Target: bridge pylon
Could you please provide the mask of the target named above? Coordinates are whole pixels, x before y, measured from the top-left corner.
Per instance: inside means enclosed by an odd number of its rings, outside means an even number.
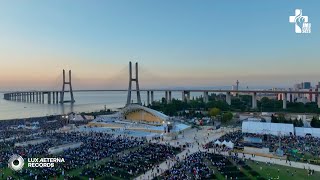
[[[128,90],[127,101],[126,105],[128,105],[132,103],[131,100],[132,83],[133,81],[136,82],[137,101],[137,104],[142,105],[141,100],[139,85],[138,74],[138,64],[136,61],[135,66],[135,78],[133,78],[132,71],[132,64],[130,60],[129,65],[129,85]]]
[[[71,70],[69,70],[69,81],[66,81],[65,75],[65,71],[63,68],[63,84],[61,93],[60,98],[60,102],[61,104],[71,102],[69,103],[73,103],[75,102],[73,94],[72,86],[71,75]],[[69,85],[69,89],[71,100],[64,100],[64,93],[67,92],[69,92],[65,90],[65,85]]]

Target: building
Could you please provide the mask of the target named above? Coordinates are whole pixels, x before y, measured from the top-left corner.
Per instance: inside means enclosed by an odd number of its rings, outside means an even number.
[[[305,89],[310,89],[311,87],[311,83],[309,82],[303,82],[302,84],[302,88]]]

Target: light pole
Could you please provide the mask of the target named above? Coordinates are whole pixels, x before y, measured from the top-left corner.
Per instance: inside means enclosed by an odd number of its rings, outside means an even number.
[[[68,120],[69,116],[67,115],[62,115],[62,118],[65,125],[68,124]]]

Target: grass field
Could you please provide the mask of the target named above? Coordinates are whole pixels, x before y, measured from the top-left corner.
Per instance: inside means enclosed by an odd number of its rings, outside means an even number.
[[[248,165],[263,177],[267,179],[272,178],[274,179],[279,177],[279,179],[290,180],[302,180],[306,179],[313,180],[319,180],[320,178],[320,172],[315,172],[312,176],[308,176],[308,171],[303,169],[294,168],[285,166],[275,165],[271,164],[269,165],[265,163],[259,162],[260,163],[254,162],[247,162]],[[279,169],[279,173],[278,171]]]

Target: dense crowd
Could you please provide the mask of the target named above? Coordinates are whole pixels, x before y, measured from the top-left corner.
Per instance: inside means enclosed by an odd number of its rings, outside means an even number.
[[[204,152],[197,152],[190,155],[186,158],[180,162],[179,162],[174,166],[170,169],[164,172],[161,176],[155,179],[175,180],[186,179],[186,180],[197,179],[216,179],[216,173],[218,172],[222,175],[227,179],[233,179],[245,177],[245,175],[237,168],[235,164],[240,162],[241,160],[236,157],[237,156],[232,156],[228,157],[216,154]]]
[[[270,149],[270,152],[276,152],[279,147],[283,150],[286,155],[293,155],[293,152],[297,152],[301,154],[310,154],[316,157],[320,157],[320,138],[309,136],[302,137],[293,135],[287,136],[278,136],[266,134],[255,134],[243,133],[239,131],[228,133],[219,138],[220,142],[226,141],[230,141],[234,143],[236,148],[240,149],[244,147],[244,146],[265,147]],[[245,142],[243,138],[248,137],[258,138],[262,140],[262,143],[249,142]],[[208,149],[216,146],[213,141],[205,145]]]
[[[162,178],[168,180],[193,179],[212,179],[212,175],[214,174],[211,170],[210,172],[209,164],[203,160],[206,153],[199,152],[193,154],[189,156],[183,161],[179,163],[178,162],[175,166],[168,170],[164,172]]]
[[[63,127],[65,125],[69,123],[75,124],[77,126],[82,125],[88,123],[88,121],[86,120],[81,120],[77,121],[71,120],[65,120],[59,115],[55,116],[51,116],[39,117],[25,119],[7,120],[1,120],[0,123],[0,141],[3,141],[7,139],[15,139],[26,136],[27,135],[32,135],[32,134],[44,132],[44,133],[53,131]]]
[[[156,144],[150,144],[148,143],[143,146],[140,146],[134,150],[130,150],[122,154],[113,154],[110,159],[109,159],[103,164],[95,166],[91,168],[85,168],[82,172],[82,174],[88,175],[91,177],[102,177],[106,178],[106,176],[115,176],[120,177],[125,179],[129,179],[137,176],[140,174],[145,173],[150,169],[157,168],[157,165],[163,161],[174,156],[178,151],[179,153],[179,149],[171,146]]]
[[[25,119],[7,120],[1,120],[0,123],[0,140],[4,141],[8,138],[16,139],[24,136],[29,135],[36,133],[49,131],[57,129],[63,127],[64,123],[60,119],[62,118],[59,116],[48,116],[44,117],[41,117]]]
[[[12,140],[0,143],[1,149],[0,154],[1,168],[7,167],[6,163],[12,154],[18,154],[25,158],[32,157],[32,158],[39,157],[59,157],[64,158],[65,163],[56,163],[54,168],[25,169],[21,172],[17,172],[16,175],[30,178],[47,179],[50,177],[58,177],[62,176],[66,177],[74,170],[83,168],[80,174],[76,174],[76,176],[94,177],[106,176],[107,174],[124,178],[125,177],[133,177],[146,171],[162,161],[178,152],[180,148],[175,148],[170,146],[157,144],[148,143],[145,138],[135,137],[131,137],[120,135],[116,136],[112,134],[93,132],[84,133],[84,132],[54,133],[42,133],[38,135],[45,139],[49,139],[48,141],[40,144],[30,145],[23,147],[14,147],[14,143],[19,140]],[[49,148],[69,143],[72,142],[82,142],[82,145],[78,148],[65,150],[64,152],[57,155],[52,155],[47,152]],[[107,162],[94,164],[104,159]],[[23,140],[29,140],[33,137],[25,138]],[[94,165],[89,167],[90,163]]]

